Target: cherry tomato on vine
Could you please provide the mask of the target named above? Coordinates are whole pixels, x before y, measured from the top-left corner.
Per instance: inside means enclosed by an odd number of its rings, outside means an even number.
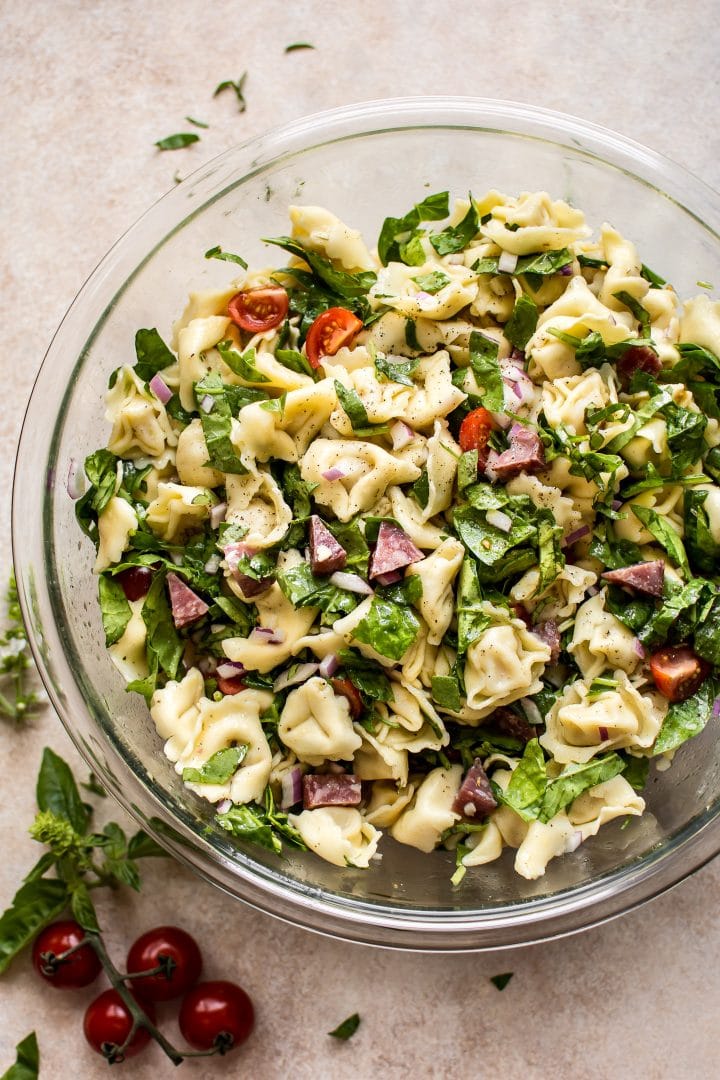
[[[253,333],[259,333],[273,329],[280,325],[286,317],[289,306],[289,295],[281,285],[269,285],[238,292],[228,303],[228,315],[240,328]]]
[[[218,688],[223,695],[233,695],[238,693],[246,688],[243,677],[239,675],[227,677],[223,677],[216,674],[215,677]]]
[[[150,970],[165,963],[167,972],[130,980],[129,984],[135,995],[143,1000],[164,1001],[182,995],[196,983],[200,976],[202,968],[202,957],[196,941],[186,931],[174,926],[161,926],[150,930],[139,937],[130,948],[127,958],[127,972],[134,973]]]
[[[187,993],[181,1005],[179,1016],[180,1031],[189,1044],[199,1050],[208,1050],[217,1046],[222,1054],[240,1045],[250,1036],[254,1026],[254,1010],[251,1000],[245,991],[238,985],[222,980],[200,983]]]
[[[37,937],[33,945],[32,956],[33,965],[40,976],[53,986],[60,989],[73,989],[87,986],[96,979],[101,969],[101,963],[97,955],[90,945],[82,945],[65,959],[58,962],[57,957],[78,945],[86,936],[85,932],[79,924],[73,920],[65,920],[49,924]]]
[[[323,356],[334,356],[341,347],[350,345],[362,328],[362,321],[349,310],[336,306],[320,314],[311,325],[306,336],[305,347],[308,360],[313,368],[318,368]]]
[[[359,691],[349,679],[336,677],[330,680],[332,686],[335,693],[339,695],[343,695],[348,701],[350,706],[350,711],[353,719],[358,719],[361,715],[364,709],[362,698]]]
[[[653,678],[659,692],[671,702],[683,701],[691,697],[710,673],[711,667],[705,660],[697,656],[689,645],[664,646],[650,656],[649,664]]]
[[[491,413],[483,407],[478,407],[467,414],[462,422],[459,433],[459,443],[462,451],[467,452],[473,450],[478,450],[480,456],[485,449],[490,435],[494,427],[494,423]]]
[[[85,1013],[83,1024],[84,1034],[91,1047],[98,1053],[106,1057],[111,1057],[113,1047],[118,1048],[122,1046],[130,1033],[133,1022],[132,1015],[116,990],[110,989],[104,992],[89,1005]],[[138,1028],[127,1047],[123,1051],[123,1057],[130,1057],[138,1053],[148,1044],[151,1036],[145,1028]],[[151,1004],[143,1002],[142,1008],[154,1024],[156,1018],[154,1009]]]

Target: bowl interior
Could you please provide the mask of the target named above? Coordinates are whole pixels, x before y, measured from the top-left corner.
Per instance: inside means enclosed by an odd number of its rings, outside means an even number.
[[[118,245],[96,271],[61,327],[39,377],[23,434],[15,491],[14,542],[19,578],[39,660],[53,699],[73,737],[123,802],[188,860],[230,891],[297,921],[367,940],[432,944],[456,924],[464,946],[505,944],[545,933],[538,925],[549,912],[575,910],[567,929],[598,918],[600,897],[620,891],[707,826],[720,794],[720,750],[710,730],[681,749],[670,772],[651,772],[644,817],[611,824],[571,856],[552,861],[544,878],[530,883],[513,873],[511,851],[496,863],[468,872],[460,889],[450,885],[454,859],[442,851],[429,856],[384,839],[382,862],[368,872],[338,869],[314,857],[292,854],[282,860],[255,847],[239,847],[213,825],[210,805],[188,792],[166,759],[143,700],[127,693],[107,655],[95,595],[92,545],[79,533],[64,482],[70,464],[107,442],[103,397],[111,370],[134,359],[133,339],[137,327],[157,327],[166,341],[191,289],[224,285],[232,276],[232,266],[202,258],[213,244],[243,255],[251,266],[282,265],[282,255],[259,238],[288,232],[287,206],[295,202],[326,206],[374,241],[386,215],[401,215],[430,192],[449,189],[452,195],[480,194],[492,187],[511,193],[543,189],[583,209],[592,227],[608,221],[636,242],[644,262],[673,283],[681,296],[695,295],[697,280],[720,282],[720,246],[701,185],[683,184],[679,171],[580,125],[524,110],[522,116],[445,105],[367,111],[360,121],[319,122],[267,138],[223,156],[168,195]],[[433,919],[424,943],[413,939],[413,916]],[[42,534],[28,533],[25,522],[42,520]]]

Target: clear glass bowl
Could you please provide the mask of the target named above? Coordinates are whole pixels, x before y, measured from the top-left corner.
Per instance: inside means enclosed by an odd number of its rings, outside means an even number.
[[[430,950],[469,950],[517,945],[575,931],[619,914],[674,885],[720,851],[720,746],[715,724],[680,750],[671,771],[651,776],[647,813],[623,829],[614,821],[572,855],[552,861],[544,878],[529,883],[512,872],[512,852],[487,867],[469,871],[459,889],[451,887],[452,857],[441,851],[428,856],[385,839],[383,862],[368,872],[333,867],[312,856],[291,854],[283,860],[253,847],[238,847],[213,824],[209,804],[187,792],[166,758],[142,699],[125,693],[123,682],[106,655],[97,603],[91,544],[79,534],[64,483],[72,459],[80,459],[107,440],[103,398],[110,371],[132,356],[135,328],[155,325],[166,338],[190,288],[227,282],[229,266],[202,257],[215,243],[243,254],[253,266],[278,262],[258,238],[287,232],[287,206],[294,201],[325,205],[373,238],[385,215],[401,213],[427,193],[448,188],[455,194],[544,189],[581,207],[594,227],[608,219],[637,243],[644,261],[673,282],[682,297],[695,294],[697,280],[720,282],[720,197],[684,170],[637,144],[596,126],[529,106],[477,99],[427,98],[363,104],[316,115],[270,133],[214,159],[158,202],[112,249],[84,286],[59,328],[39,374],[23,427],[14,485],[13,545],[20,595],[35,656],[54,706],[77,747],[122,805],[171,852],[221,888],[259,908],[314,930],[366,943]]]

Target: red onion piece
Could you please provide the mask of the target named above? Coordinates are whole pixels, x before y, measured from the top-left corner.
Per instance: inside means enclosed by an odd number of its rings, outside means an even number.
[[[518,261],[518,255],[503,250],[498,260],[498,272],[505,274],[513,274],[516,269]]]
[[[69,497],[73,500],[80,498],[84,492],[84,477],[82,468],[76,459],[71,458],[69,464],[66,486]]]
[[[572,263],[568,263],[559,270],[559,275],[568,277],[572,276],[573,272]]]
[[[635,653],[636,652],[640,659],[644,659],[646,655],[646,652],[643,645],[640,640],[636,638],[634,644]]]
[[[609,737],[608,729],[601,725],[598,729],[601,741],[607,741]]]
[[[285,631],[279,628],[275,629],[262,627],[255,627],[249,636],[249,640],[271,644],[282,644],[285,640]]]
[[[582,832],[576,829],[567,840],[565,847],[565,853],[568,854],[574,852],[581,844],[583,840]]]
[[[149,388],[164,405],[172,398],[173,392],[159,373],[157,372],[149,382]]]
[[[509,533],[512,528],[512,520],[507,514],[500,510],[496,509],[492,509],[486,513],[486,519],[489,524],[505,533]]]
[[[717,719],[720,715],[720,696],[714,702],[712,710],[712,714],[713,718]]]
[[[520,700],[520,704],[529,723],[535,726],[543,724],[543,718],[536,703],[530,698],[525,697]]]
[[[223,814],[227,812],[232,806],[232,801],[228,798],[221,800],[217,805],[216,809],[218,813]]]
[[[328,580],[333,585],[339,588],[362,595],[373,595],[373,589],[363,578],[356,574],[337,571],[330,576]]]
[[[347,475],[343,470],[337,467],[332,467],[321,474],[326,481],[335,481],[343,478]]]
[[[502,412],[494,412],[490,414],[497,426],[503,429],[507,429],[511,423],[511,418]]]
[[[207,574],[216,574],[220,567],[221,561],[221,557],[219,553],[212,555],[205,564],[204,569]]]
[[[201,399],[200,404],[200,409],[207,414],[211,412],[214,406],[214,399],[212,395],[207,394]]]
[[[393,449],[398,450],[402,449],[415,439],[416,434],[411,427],[401,420],[396,420],[391,426],[389,430],[392,440]]]
[[[281,778],[281,787],[282,793],[281,797],[280,808],[284,810],[288,809],[300,802],[303,796],[302,783],[302,770],[300,766],[296,766],[283,774]]]
[[[245,674],[245,668],[241,663],[227,660],[225,660],[217,666],[216,673],[222,678],[233,678]]]
[[[305,682],[318,671],[319,667],[318,663],[306,663],[298,665],[297,669],[292,674],[288,671],[282,672],[275,680],[273,686],[273,691],[278,692],[289,687],[299,685]]]
[[[612,502],[611,507],[613,511],[618,511],[623,505],[622,501],[618,499],[614,499]]]
[[[210,524],[213,529],[218,529],[220,524],[225,520],[227,509],[227,502],[220,502],[211,508],[209,516]]]
[[[588,596],[592,597],[598,594],[599,588],[595,585],[590,585],[586,591]]]
[[[590,530],[589,525],[583,525],[566,536],[563,539],[561,546],[568,547],[589,534]]]
[[[319,665],[319,674],[325,678],[328,678],[333,675],[340,665],[339,657],[332,653],[325,656]]]

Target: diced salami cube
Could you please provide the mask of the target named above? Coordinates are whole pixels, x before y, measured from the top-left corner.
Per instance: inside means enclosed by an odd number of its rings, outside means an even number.
[[[654,597],[661,597],[663,594],[665,567],[663,560],[659,559],[635,564],[630,566],[602,573],[602,578],[612,584],[627,587]]]
[[[310,558],[312,571],[316,574],[329,574],[343,569],[347,561],[347,553],[323,522],[317,515],[312,515],[310,519],[309,538]]]
[[[397,525],[383,521],[380,525],[376,544],[370,563],[370,578],[377,578],[403,568],[411,564],[423,560],[423,555],[404,531]]]
[[[330,806],[358,806],[362,799],[361,781],[359,777],[349,774],[331,774],[315,775],[303,775],[303,805],[305,809],[313,809]]]
[[[494,711],[488,719],[488,724],[500,733],[509,737],[517,739],[525,743],[537,736],[539,729],[529,723],[525,718],[520,716],[511,709],[500,707]]]
[[[176,628],[180,628],[193,622],[204,616],[209,610],[208,605],[180,578],[174,572],[168,572],[167,581],[173,619]]]
[[[630,346],[617,361],[616,366],[622,385],[626,386],[630,383],[632,376],[636,371],[640,370],[654,376],[660,372],[662,365],[658,355],[649,346]]]
[[[500,454],[491,451],[484,469],[489,478],[495,480],[505,480],[525,472],[535,472],[545,467],[544,449],[538,434],[533,430],[521,424],[514,424],[509,433],[509,448]]]
[[[477,757],[465,776],[453,803],[452,810],[468,820],[477,820],[486,816],[498,806],[492,791],[489,780],[480,760]]]
[[[550,661],[553,663],[557,660],[560,653],[561,645],[561,638],[557,622],[553,618],[533,625],[532,630],[544,643],[550,647],[551,653]]]

